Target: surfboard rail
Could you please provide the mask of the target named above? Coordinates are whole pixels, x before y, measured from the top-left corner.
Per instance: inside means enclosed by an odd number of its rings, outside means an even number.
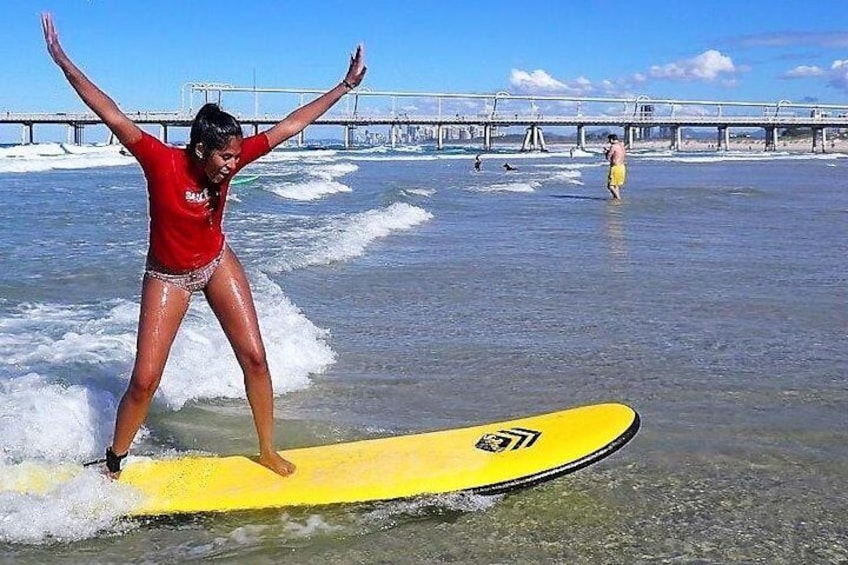
[[[132,514],[147,516],[370,502],[461,492],[489,495],[507,492],[541,483],[581,469],[605,458],[620,449],[635,436],[641,425],[638,412],[623,404],[610,403],[586,406],[512,420],[452,429],[340,443],[282,451],[281,455],[297,464],[298,470],[290,477],[281,477],[257,463],[255,459],[242,456],[212,457],[187,457],[172,459],[138,459],[128,462],[118,481],[139,490],[143,502]]]
[[[634,411],[635,416],[631,425],[623,434],[605,446],[581,458],[558,467],[541,472],[535,475],[523,477],[497,484],[471,489],[474,494],[489,495],[502,494],[516,489],[530,487],[575,472],[607,457],[622,448],[636,435],[641,425],[641,417]]]

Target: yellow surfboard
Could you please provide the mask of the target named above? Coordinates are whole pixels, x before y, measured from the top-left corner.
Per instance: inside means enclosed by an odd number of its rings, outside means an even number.
[[[622,404],[599,404],[525,418],[470,427],[282,451],[281,455],[297,465],[296,473],[288,477],[280,477],[247,457],[189,457],[165,460],[138,460],[129,462],[121,474],[119,481],[134,487],[143,494],[143,503],[134,511],[134,515],[160,515],[335,504],[397,499],[423,495],[467,491],[482,494],[496,494],[548,480],[574,471],[606,457],[627,443],[638,431],[640,420],[634,409]]]

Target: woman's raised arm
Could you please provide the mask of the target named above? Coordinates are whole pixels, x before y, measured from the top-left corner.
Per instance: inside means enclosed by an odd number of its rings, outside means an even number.
[[[285,118],[270,129],[264,132],[267,137],[272,148],[295,135],[312,123],[329,109],[348,92],[361,83],[367,69],[364,62],[364,47],[360,44],[350,58],[349,68],[343,81],[319,97],[295,110]]]
[[[61,47],[51,14],[45,12],[42,16],[42,25],[48,52],[53,60],[62,70],[71,85],[83,101],[105,124],[125,146],[138,141],[142,135],[142,130],[120,110],[115,102],[86,77],[84,73],[70,60]]]

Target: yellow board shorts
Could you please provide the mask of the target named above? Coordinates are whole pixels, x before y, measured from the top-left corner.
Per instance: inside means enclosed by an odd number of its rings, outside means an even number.
[[[608,186],[613,186],[620,187],[625,184],[626,176],[626,170],[625,165],[621,164],[616,165],[611,165],[609,169],[608,178]]]

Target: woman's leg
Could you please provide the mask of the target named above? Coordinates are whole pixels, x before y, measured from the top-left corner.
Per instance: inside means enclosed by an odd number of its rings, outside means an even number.
[[[264,346],[262,341],[251,290],[242,266],[233,252],[227,247],[220,263],[205,290],[205,295],[232,346],[243,372],[246,391],[259,439],[260,463],[281,475],[288,475],[295,471],[295,465],[280,457],[275,448],[273,434],[274,417],[273,390]]]
[[[146,418],[151,401],[160,381],[173,341],[190,302],[190,293],[183,289],[155,278],[145,276],[142,284],[141,305],[138,329],[136,357],[132,375],[128,387],[121,400],[118,408],[112,445],[112,451],[118,455],[126,454],[138,430]]]

